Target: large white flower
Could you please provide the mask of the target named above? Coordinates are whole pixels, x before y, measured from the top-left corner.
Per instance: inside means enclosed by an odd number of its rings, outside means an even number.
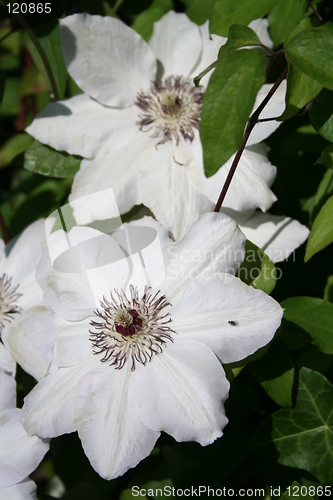
[[[306,240],[310,232],[308,228],[290,217],[274,215],[253,210],[241,212],[223,208],[221,211],[225,213],[234,219],[245,236],[249,240],[263,250],[273,263],[277,263],[286,259]]]
[[[124,226],[110,236],[90,228],[74,227],[65,237],[61,231],[53,233],[48,241],[48,249],[54,248],[51,261],[47,249],[36,273],[46,296],[59,315],[59,329],[53,371],[39,382],[25,400],[23,423],[29,433],[48,438],[77,430],[86,454],[97,472],[106,479],[117,477],[149,455],[162,430],[180,441],[194,440],[207,446],[221,435],[227,421],[223,404],[228,395],[229,385],[221,364],[241,360],[269,342],[281,322],[282,310],[278,303],[262,292],[246,285],[233,276],[244,257],[244,237],[233,220],[223,214],[211,214],[201,216],[180,242],[174,243],[164,228],[149,216]]]
[[[77,14],[60,21],[64,59],[69,72],[84,92],[66,101],[49,104],[26,130],[37,139],[55,148],[86,157],[73,183],[71,201],[112,186],[121,213],[127,212],[134,204],[144,203],[173,234],[176,239],[181,238],[197,218],[204,212],[210,211],[231,165],[231,159],[209,180],[204,175],[202,148],[198,131],[205,85],[209,79],[207,75],[202,81],[203,87],[195,88],[193,78],[216,59],[220,47],[227,39],[208,34],[208,22],[200,27],[189,21],[186,15],[168,12],[155,26],[149,45],[135,32],[117,19]],[[244,153],[225,200],[226,206],[238,210],[260,207],[265,212],[276,199],[269,187],[274,180],[276,169],[269,162],[264,150],[248,148]],[[110,216],[101,204],[94,205],[77,203],[75,213],[78,223],[85,223]],[[265,109],[265,116],[278,116],[284,108],[285,85],[281,85]],[[274,121],[257,125],[248,145],[260,142],[278,126],[278,122]],[[262,34],[267,30],[267,20],[258,20],[251,26]],[[256,105],[266,95],[270,85],[264,85],[258,95]],[[267,33],[264,42],[270,44]]]
[[[37,500],[36,487],[34,483],[27,477],[39,464],[48,449],[48,444],[35,436],[28,436],[19,419],[21,411],[16,406],[15,362],[2,344],[0,342],[0,500],[19,500],[26,499]]]
[[[46,374],[52,359],[52,349],[56,334],[56,323],[52,310],[45,304],[42,291],[35,278],[36,267],[42,255],[42,243],[45,239],[45,220],[40,220],[27,227],[17,240],[6,245],[0,239],[0,338],[13,358],[29,374],[38,379]],[[47,337],[44,335],[48,331]]]

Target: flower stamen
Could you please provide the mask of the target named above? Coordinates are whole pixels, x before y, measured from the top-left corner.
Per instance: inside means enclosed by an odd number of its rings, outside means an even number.
[[[195,87],[191,80],[178,76],[170,76],[160,83],[152,82],[150,88],[147,92],[142,91],[138,93],[135,103],[142,111],[138,116],[139,120],[137,123],[142,131],[149,131],[153,129],[153,138],[162,138],[157,144],[158,145],[174,139],[178,145],[181,135],[184,140],[194,141],[194,129],[199,129],[204,92],[202,87]]]
[[[12,286],[12,278],[5,273],[0,277],[0,334],[4,326],[3,321],[11,322],[14,318],[14,314],[21,313],[22,309],[16,304],[17,300],[23,295],[16,292],[19,286],[20,285]]]
[[[164,308],[171,306],[164,295],[160,295],[159,291],[152,297],[151,288],[146,286],[142,297],[140,299],[138,289],[130,284],[130,300],[123,291],[114,290],[114,296],[110,291],[110,301],[103,297],[100,310],[95,311],[95,315],[101,320],[92,320],[90,324],[96,331],[89,330],[94,354],[105,353],[100,362],[108,362],[117,369],[121,369],[130,357],[132,361],[131,371],[135,369],[135,363],[138,362],[144,365],[151,360],[154,354],[160,354],[168,341],[174,342],[171,334],[175,332],[167,325],[171,322],[170,312],[162,314]]]

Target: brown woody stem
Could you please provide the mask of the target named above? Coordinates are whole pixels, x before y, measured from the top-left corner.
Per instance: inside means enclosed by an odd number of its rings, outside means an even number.
[[[309,6],[312,10],[318,19],[322,22],[323,22],[323,18],[322,17],[316,9],[315,9],[310,1],[311,0],[306,0]]]
[[[214,212],[219,212],[234,174],[238,164],[251,132],[258,120],[260,114],[267,104],[283,80],[286,76],[288,71],[288,67],[286,67],[263,101],[249,118],[243,137],[241,145],[237,152],[233,161],[227,177],[218,200],[214,209]]]

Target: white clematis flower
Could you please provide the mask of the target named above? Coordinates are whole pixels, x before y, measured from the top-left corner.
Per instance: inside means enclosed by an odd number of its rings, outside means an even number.
[[[44,456],[48,449],[48,444],[40,439],[36,436],[28,436],[19,419],[22,411],[16,408],[16,393],[15,374],[16,364],[4,346],[0,342],[0,500],[20,500],[24,499],[37,500],[36,489],[35,483],[27,477],[38,465]]]
[[[25,400],[23,423],[29,433],[48,438],[77,430],[86,454],[95,470],[104,478],[111,479],[123,474],[151,452],[162,430],[180,441],[194,440],[206,446],[221,436],[227,421],[223,405],[228,395],[229,385],[221,364],[241,360],[269,342],[281,322],[282,310],[278,303],[262,292],[246,285],[233,276],[244,257],[244,237],[234,221],[225,215],[211,213],[201,217],[180,242],[174,243],[159,223],[149,217],[127,224],[110,236],[90,228],[74,227],[67,235],[70,247],[65,253],[65,240],[62,231],[54,232],[48,241],[48,248],[56,248],[52,255],[53,267],[47,249],[38,268],[37,276],[48,300],[59,315],[59,330],[54,361],[54,370],[39,382]],[[152,242],[157,234],[159,246],[143,244],[145,231]]]
[[[50,104],[36,118],[27,130],[36,139],[57,149],[86,157],[73,183],[71,200],[111,187],[114,191],[121,214],[127,212],[133,205],[142,203],[147,206],[176,239],[180,239],[201,214],[211,210],[212,204],[217,201],[216,190],[220,190],[231,165],[232,158],[211,178],[207,179],[204,173],[202,148],[198,131],[204,92],[210,75],[204,77],[200,88],[194,87],[193,78],[216,59],[220,47],[227,39],[214,35],[209,37],[208,22],[199,27],[182,14],[171,11],[155,24],[149,45],[135,32],[117,19],[77,14],[60,21],[63,52],[68,71],[84,92],[68,100]],[[276,199],[270,188],[277,170],[269,162],[264,150],[248,148],[244,153],[226,198],[226,206],[238,210],[260,207],[265,212]],[[110,216],[102,205],[78,204],[74,214],[79,224]],[[281,114],[284,107],[285,83],[274,94],[264,112],[271,117]],[[258,124],[248,144],[262,142],[279,124],[275,121]],[[267,31],[267,20],[258,20],[251,26],[260,33]],[[257,105],[267,93],[271,85],[264,85],[257,97]]]
[[[237,212],[233,210],[223,208],[220,210],[234,219],[245,236],[249,240],[263,250],[273,263],[281,262],[289,257],[307,238],[310,232],[308,228],[290,217],[273,215],[269,213],[263,213],[259,211],[250,210],[242,212]]]
[[[24,370],[38,380],[47,373],[52,359],[52,349],[56,334],[56,324],[52,310],[44,303],[42,291],[34,276],[37,264],[41,258],[42,252],[41,244],[45,239],[45,220],[40,220],[27,227],[21,235],[14,241],[5,246],[4,242],[0,239],[0,332],[1,340],[16,362],[21,365]],[[47,339],[45,335],[46,329],[48,333]]]

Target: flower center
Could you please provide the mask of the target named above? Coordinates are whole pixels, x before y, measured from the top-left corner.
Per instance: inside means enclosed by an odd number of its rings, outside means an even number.
[[[143,325],[143,321],[139,314],[135,309],[127,310],[123,310],[119,309],[116,314],[114,323],[116,331],[121,334],[125,336],[132,336],[136,333],[141,329]]]
[[[136,361],[144,365],[151,360],[154,354],[160,354],[167,341],[173,342],[172,335],[173,331],[167,326],[171,321],[169,312],[162,312],[164,308],[171,306],[166,297],[158,292],[152,297],[150,286],[145,288],[141,299],[137,288],[131,285],[129,299],[124,292],[114,291],[114,296],[110,291],[110,301],[103,297],[100,310],[94,311],[99,320],[91,320],[90,325],[95,329],[90,331],[94,354],[104,354],[100,361],[108,362],[117,369],[121,369],[129,358],[132,362],[131,370],[135,370]]]
[[[194,137],[194,130],[199,129],[204,92],[202,87],[195,87],[191,80],[178,76],[171,76],[159,83],[152,82],[150,88],[147,92],[140,91],[135,102],[142,112],[138,116],[139,119],[137,123],[142,131],[153,131],[152,138],[160,138],[158,145],[174,139],[178,145],[181,136],[186,140],[193,141]]]
[[[22,294],[16,292],[19,286],[19,285],[13,287],[11,283],[13,279],[6,274],[3,274],[0,280],[0,333],[4,326],[3,321],[10,321],[14,319],[13,315],[21,312],[21,308],[17,306],[16,302]]]

